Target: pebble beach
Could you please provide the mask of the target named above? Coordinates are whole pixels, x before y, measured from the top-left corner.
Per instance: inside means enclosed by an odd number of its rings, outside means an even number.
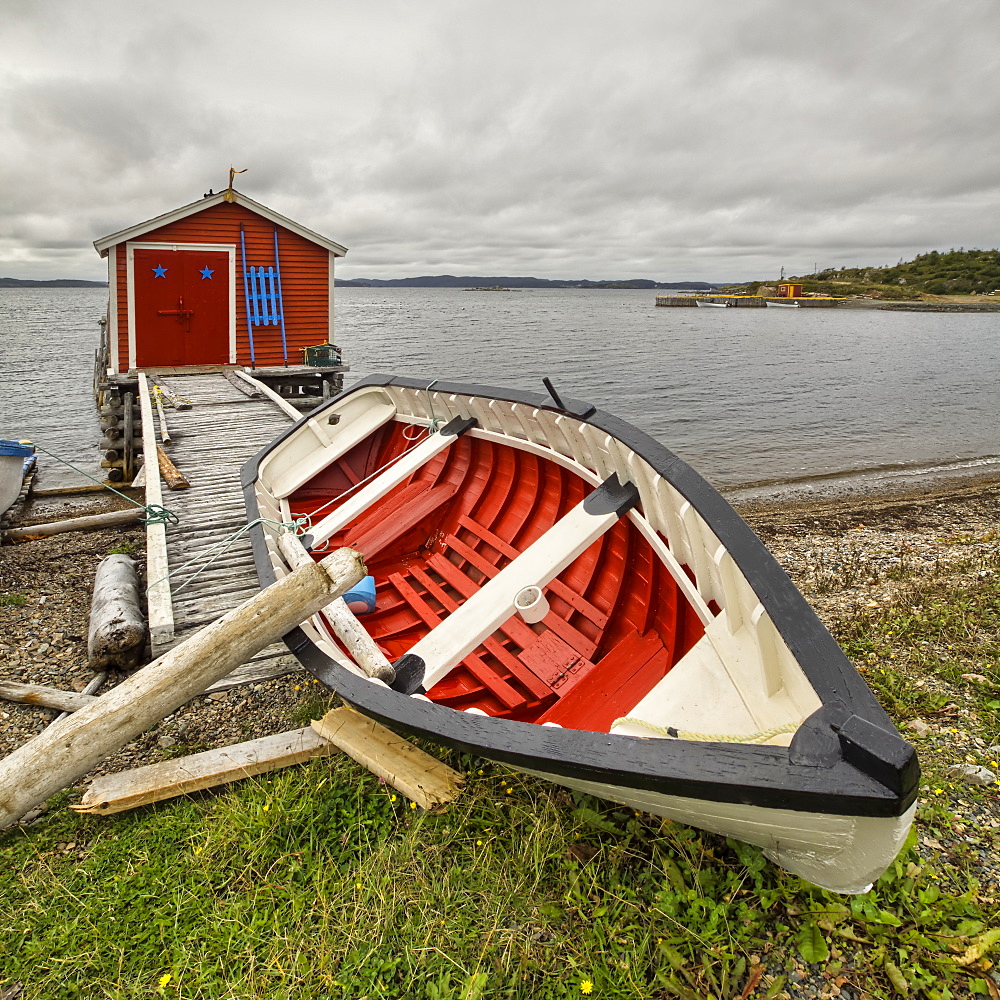
[[[1000,566],[1000,482],[1000,478],[940,485],[917,493],[742,506],[740,512],[765,542],[835,636],[841,623],[863,608],[876,609],[885,606],[916,581],[942,575],[972,578]],[[133,551],[140,563],[144,537],[138,527],[64,534],[0,548],[0,659],[3,679],[80,691],[93,676],[87,664],[87,626],[94,569],[102,558],[114,549]],[[99,766],[99,774],[157,761],[177,745],[205,750],[301,726],[299,704],[320,690],[302,671],[277,679],[196,699]],[[0,701],[0,756],[9,753],[46,727],[59,713],[49,709]],[[124,507],[122,499],[88,496],[55,501],[45,498],[26,503],[13,512],[19,525]],[[962,760],[992,744],[972,733],[954,733],[955,725],[939,726],[926,722],[938,742],[951,746],[950,755]],[[925,678],[922,683],[945,686],[939,678]],[[970,674],[982,666],[969,662]],[[112,672],[108,686],[120,679]]]
[[[928,587],[939,583],[959,592],[1000,571],[1000,482],[1000,478],[938,484],[915,493],[740,506],[740,513],[765,542],[834,635],[843,643],[880,616],[911,606]],[[974,884],[983,905],[1000,905],[1000,738],[995,719],[979,714],[977,696],[984,686],[1000,695],[1000,663],[977,654],[975,642],[959,654],[949,648],[929,649],[930,661],[953,662],[950,670],[918,670],[909,662],[905,645],[890,640],[873,655],[853,659],[872,684],[888,667],[914,689],[934,696],[924,700],[934,710],[918,714],[885,704],[917,751],[924,772],[916,828],[919,859],[944,892],[961,894]],[[91,678],[85,648],[91,589],[95,567],[110,551],[132,551],[141,562],[143,530],[130,528],[59,535],[0,548],[0,679],[80,691]],[[83,777],[71,794],[77,799],[95,776],[300,727],[323,710],[328,692],[300,670],[274,680],[196,698]],[[791,961],[781,998],[864,1000],[869,994],[852,986],[850,970],[864,963],[846,941],[830,952],[840,974],[821,963]],[[50,725],[58,712],[0,700],[0,756],[8,754]],[[126,501],[92,496],[55,501],[39,499],[14,511],[16,523],[23,525],[122,506]],[[23,827],[46,822],[47,805],[42,804],[20,821]],[[962,770],[992,775],[992,781],[969,783]],[[996,634],[984,637],[996,648]],[[112,673],[108,686],[122,679]]]

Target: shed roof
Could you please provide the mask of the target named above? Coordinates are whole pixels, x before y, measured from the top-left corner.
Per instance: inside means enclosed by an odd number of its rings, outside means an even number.
[[[110,248],[124,241],[139,237],[148,232],[197,213],[225,201],[227,192],[223,191],[201,199],[152,219],[96,240],[94,246],[102,257],[106,256]],[[326,249],[337,256],[343,256],[348,252],[346,248],[308,229],[241,193],[233,190],[232,194],[236,203]]]

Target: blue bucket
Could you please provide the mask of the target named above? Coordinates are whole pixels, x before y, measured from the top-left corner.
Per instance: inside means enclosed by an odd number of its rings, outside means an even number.
[[[376,602],[376,592],[374,576],[366,576],[350,590],[342,595],[350,610],[357,615],[370,613],[375,610]]]

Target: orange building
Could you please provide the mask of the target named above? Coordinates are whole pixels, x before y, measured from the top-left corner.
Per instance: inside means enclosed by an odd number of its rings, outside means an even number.
[[[303,227],[231,188],[95,241],[95,249],[109,261],[109,368],[116,374],[149,367],[233,364],[259,368],[303,364],[303,348],[333,342],[334,261],[347,253],[344,247]]]
[[[778,285],[778,292],[777,297],[797,298],[802,296],[802,284],[794,283],[782,283]]]

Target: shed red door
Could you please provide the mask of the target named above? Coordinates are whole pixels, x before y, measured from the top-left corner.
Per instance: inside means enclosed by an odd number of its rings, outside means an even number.
[[[230,297],[229,253],[225,251],[137,249],[133,258],[136,367],[144,367],[223,364],[229,363]]]

